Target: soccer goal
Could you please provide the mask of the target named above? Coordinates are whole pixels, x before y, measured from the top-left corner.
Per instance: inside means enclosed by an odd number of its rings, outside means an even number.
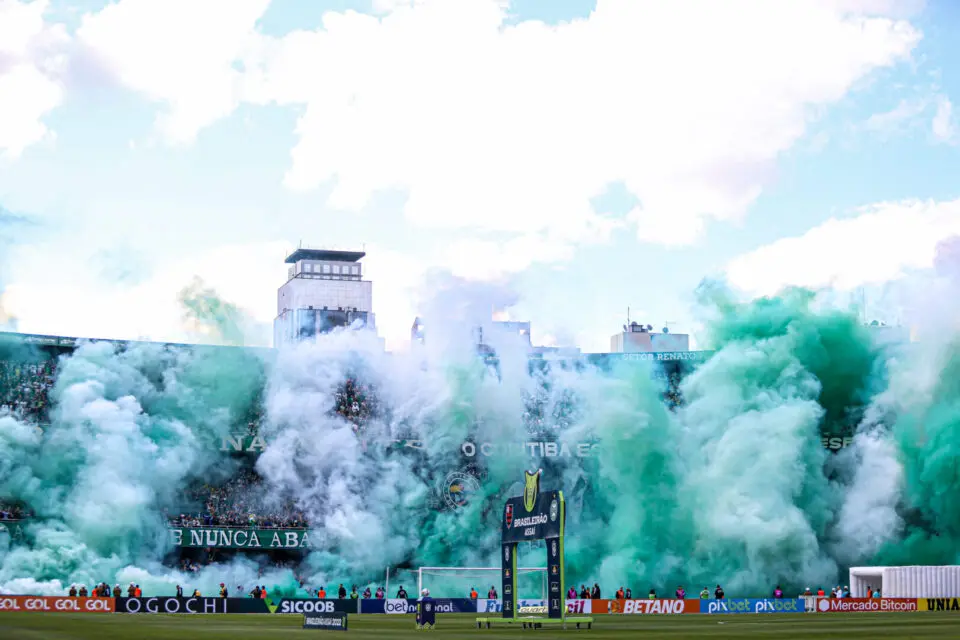
[[[430,595],[435,598],[468,598],[472,588],[477,590],[480,599],[485,599],[491,586],[495,586],[499,595],[502,567],[420,567],[417,571],[418,595],[425,588],[430,589]],[[517,568],[517,584],[518,598],[547,600],[547,568]]]

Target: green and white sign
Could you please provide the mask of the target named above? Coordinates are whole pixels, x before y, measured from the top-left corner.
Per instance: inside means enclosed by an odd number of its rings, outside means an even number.
[[[216,528],[171,528],[170,532],[174,546],[185,548],[219,548],[242,549],[310,549],[310,531],[306,529],[294,529]]]

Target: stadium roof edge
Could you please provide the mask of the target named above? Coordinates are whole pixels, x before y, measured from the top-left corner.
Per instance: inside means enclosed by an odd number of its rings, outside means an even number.
[[[357,262],[365,256],[365,252],[357,251],[323,250],[298,248],[286,258],[285,263],[289,264],[293,264],[301,260],[327,260],[345,262]]]
[[[270,349],[264,347],[210,344],[206,343],[183,343],[142,340],[131,340],[100,338],[84,338],[20,333],[0,331],[0,346],[4,343],[17,342],[23,345],[42,347],[59,347],[70,348],[75,347],[82,343],[89,342],[93,343],[104,342],[121,345],[136,344],[146,344],[171,347],[188,348],[229,348],[259,350],[265,350]]]
[[[161,346],[185,348],[220,348],[243,349],[258,351],[271,351],[272,347],[225,345],[202,343],[185,343],[95,338],[83,338],[9,332],[0,331],[0,345],[15,343],[26,346],[72,348],[86,342],[106,342],[120,345],[139,344],[149,344]],[[694,362],[706,360],[714,351],[699,350],[697,351],[668,352],[614,353],[582,353],[573,358],[555,354],[531,354],[531,359],[547,360],[594,359],[611,357],[625,361],[674,362],[689,361]]]

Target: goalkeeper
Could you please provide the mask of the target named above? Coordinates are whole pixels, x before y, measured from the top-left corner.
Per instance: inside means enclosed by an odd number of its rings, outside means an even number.
[[[418,630],[431,629],[435,626],[435,605],[434,601],[430,596],[429,589],[423,589],[417,603],[417,610],[416,621]]]

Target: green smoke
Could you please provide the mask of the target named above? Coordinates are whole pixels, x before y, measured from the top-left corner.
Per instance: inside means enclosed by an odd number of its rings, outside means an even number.
[[[789,589],[837,584],[849,564],[874,561],[953,562],[960,526],[956,473],[960,361],[956,342],[925,364],[930,385],[915,395],[901,388],[918,366],[912,354],[893,361],[852,313],[822,306],[814,293],[798,290],[744,304],[716,283],[699,290],[708,318],[706,338],[714,355],[685,378],[680,390],[686,403],[673,412],[663,404],[664,383],[651,367],[624,362],[605,370],[555,361],[531,368],[523,350],[489,337],[500,361],[496,368],[458,348],[434,350],[426,358],[383,354],[376,340],[362,332],[344,331],[268,355],[242,349],[85,346],[61,361],[51,425],[40,434],[12,416],[0,417],[0,492],[27,503],[38,513],[25,544],[1,551],[0,586],[135,579],[169,593],[180,576],[157,564],[168,549],[162,510],[176,510],[184,486],[232,474],[234,467],[217,453],[217,442],[260,410],[266,415],[259,428],[269,445],[257,462],[266,501],[293,501],[312,521],[314,550],[305,563],[308,585],[380,584],[387,566],[412,590],[412,570],[419,566],[498,566],[501,507],[505,495],[513,495],[525,469],[544,468],[544,489],[562,488],[568,496],[568,582],[666,592],[722,583],[731,594],[762,595],[778,583]],[[335,413],[336,397],[350,376],[375,388],[379,409],[360,426]],[[236,339],[243,324],[230,306],[208,300],[196,286],[184,302],[195,318]],[[595,442],[594,456],[538,459],[511,444],[542,438],[570,446]],[[441,493],[448,477],[481,466],[479,485],[464,507],[446,508]],[[215,585],[221,575],[252,585],[253,559],[210,570],[199,579]],[[857,436],[852,450],[835,456],[823,450],[824,435]],[[496,580],[471,575],[436,583],[461,591]],[[289,572],[270,577],[274,592],[295,593],[299,589]],[[462,442],[498,443],[496,456],[463,451]],[[541,564],[542,551],[520,560],[526,566]],[[531,435],[530,412],[536,413],[541,434]]]
[[[178,294],[178,300],[183,310],[184,319],[211,343],[240,346],[245,344],[251,322],[249,316],[237,306],[222,299],[215,290],[206,286],[202,279],[196,278]]]

